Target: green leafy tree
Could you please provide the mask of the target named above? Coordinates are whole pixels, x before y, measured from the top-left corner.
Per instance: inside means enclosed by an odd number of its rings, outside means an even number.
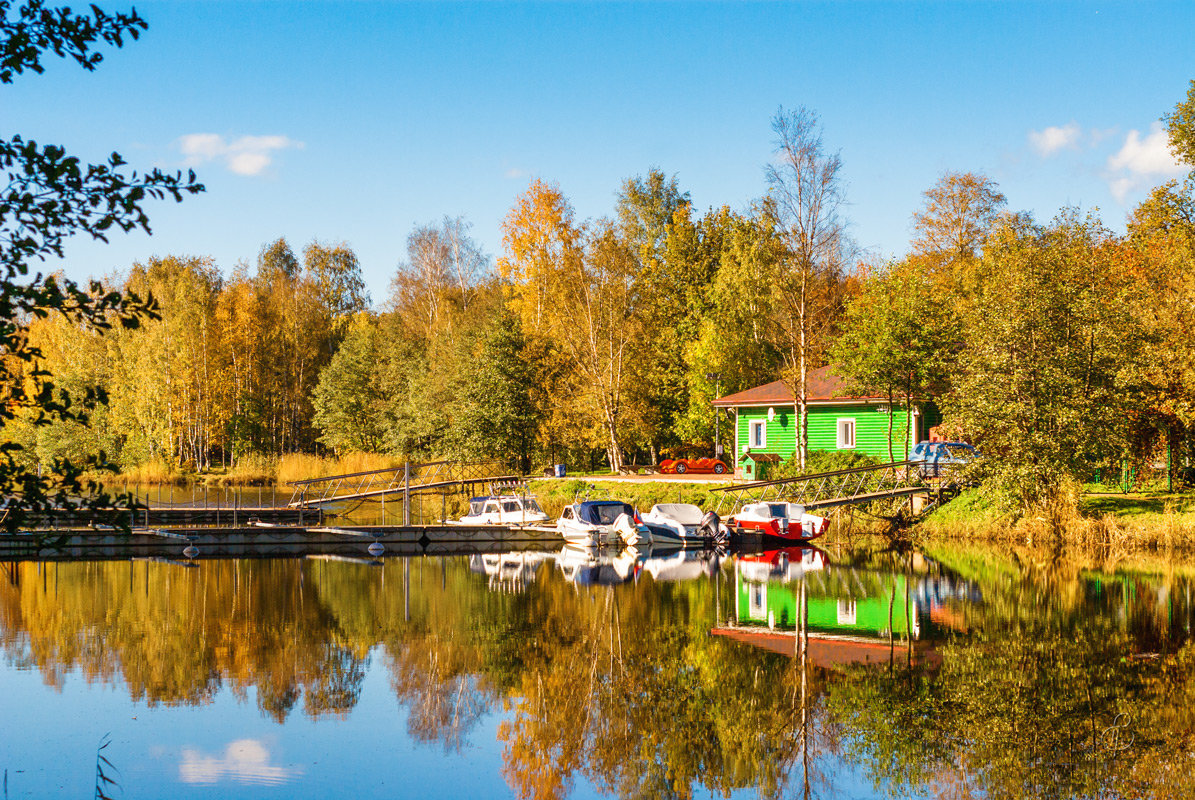
[[[380,450],[383,440],[381,409],[384,399],[377,377],[378,333],[376,322],[365,312],[351,318],[345,339],[327,366],[322,370],[313,394],[314,424],[321,432],[319,440],[338,454],[354,451],[366,452]]]
[[[106,456],[97,452],[80,461],[55,460],[48,477],[41,477],[19,459],[20,444],[9,440],[4,429],[23,408],[36,410],[35,425],[58,419],[86,420],[86,409],[106,400],[101,391],[88,390],[83,398],[72,398],[54,387],[47,373],[33,364],[39,355],[27,340],[28,320],[58,313],[94,331],[114,326],[135,327],[143,316],[152,313],[152,299],[106,290],[95,281],[85,288],[69,280],[28,273],[31,263],[62,256],[65,239],[81,233],[104,242],[111,231],[150,230],[143,204],[148,199],[174,198],[203,190],[193,175],[169,174],[156,169],[143,174],[127,170],[125,161],[116,152],[101,164],[86,164],[56,145],[42,145],[15,135],[0,142],[0,281],[0,441],[0,491],[5,529],[19,529],[29,512],[76,504],[85,487],[81,477],[84,468],[109,468]],[[148,25],[134,12],[110,16],[94,6],[85,15],[47,6],[42,0],[30,0],[17,8],[8,0],[0,0],[0,84],[9,84],[24,72],[43,73],[42,56],[48,53],[73,59],[86,70],[94,70],[103,58],[97,47],[103,42],[119,48],[126,39],[136,39]],[[100,497],[95,504],[108,504],[111,499]]]
[[[483,341],[468,373],[459,424],[461,446],[469,455],[487,458],[511,459],[523,474],[529,473],[543,417],[537,398],[542,382],[540,365],[534,359],[518,318],[508,311],[503,311]]]
[[[1123,366],[1134,361],[1141,339],[1129,309],[1143,299],[1134,295],[1140,287],[1115,266],[1109,233],[1093,218],[1080,218],[1072,211],[1045,227],[1011,219],[995,232],[986,245],[983,265],[987,278],[964,324],[964,345],[954,389],[944,402],[946,413],[988,456],[1000,494],[1024,511],[1037,505],[1047,509],[1062,496],[1067,479],[1086,475],[1092,467],[1118,458],[1124,450],[1129,391],[1119,382]]]
[[[927,273],[907,262],[882,267],[866,277],[862,291],[848,305],[842,330],[831,351],[838,373],[847,379],[852,390],[859,392],[887,395],[890,412],[888,416],[889,459],[895,462],[894,439],[895,399],[901,397],[905,410],[903,458],[908,457],[913,399],[923,399],[943,390],[947,383],[952,353],[958,342],[957,320],[948,304],[930,302],[932,283]]]

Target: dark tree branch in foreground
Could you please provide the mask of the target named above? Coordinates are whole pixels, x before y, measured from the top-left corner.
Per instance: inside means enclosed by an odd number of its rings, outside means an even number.
[[[101,389],[88,389],[77,405],[68,394],[55,388],[48,373],[39,366],[40,352],[28,343],[28,322],[57,312],[91,329],[136,328],[142,318],[155,316],[153,298],[107,290],[94,280],[85,289],[72,281],[38,273],[27,279],[30,262],[62,257],[65,239],[81,233],[106,242],[109,231],[151,230],[142,204],[147,200],[174,199],[203,191],[193,172],[169,174],[156,169],[145,174],[123,170],[127,163],[115,152],[103,164],[85,164],[58,145],[40,145],[16,135],[0,141],[0,459],[0,526],[11,532],[21,527],[30,515],[66,508],[105,508],[114,504],[95,484],[84,479],[85,472],[112,470],[104,453],[93,454],[77,464],[63,459],[35,467],[19,444],[4,439],[3,428],[19,415],[29,415],[36,426],[59,420],[87,421],[87,410],[107,400]],[[9,0],[0,0],[0,83],[6,84],[27,71],[43,73],[42,54],[74,59],[85,70],[94,70],[103,56],[93,48],[100,43],[121,47],[126,38],[136,39],[148,25],[134,12],[112,16],[91,5],[90,14],[75,14],[68,8],[49,8],[40,0],[30,0],[16,9]]]

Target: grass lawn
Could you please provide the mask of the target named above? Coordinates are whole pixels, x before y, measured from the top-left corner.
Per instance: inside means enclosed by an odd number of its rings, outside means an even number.
[[[1173,493],[1085,493],[1079,506],[1086,514],[1103,515],[1108,514],[1124,518],[1163,514],[1170,512],[1177,514],[1195,513],[1195,492]]]

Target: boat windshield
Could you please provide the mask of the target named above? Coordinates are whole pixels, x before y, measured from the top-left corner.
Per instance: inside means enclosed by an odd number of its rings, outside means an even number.
[[[544,513],[537,501],[533,498],[527,498],[524,502],[525,509],[530,513],[538,513],[542,514]]]
[[[772,504],[768,504],[769,511],[772,517],[776,518],[787,517],[788,515],[788,504],[784,503],[774,503]]]
[[[628,504],[614,502],[616,503],[606,503],[586,505],[581,507],[581,519],[585,522],[596,525],[611,525],[623,513],[634,516],[634,509]]]
[[[521,510],[519,502],[516,500],[507,500],[502,502],[502,511],[508,513],[519,513]]]
[[[486,498],[472,498],[469,502],[469,516],[478,516],[482,514]]]

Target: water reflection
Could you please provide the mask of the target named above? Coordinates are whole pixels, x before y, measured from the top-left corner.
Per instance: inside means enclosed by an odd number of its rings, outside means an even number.
[[[342,726],[367,703],[362,694],[372,672],[385,674],[390,708],[397,699],[408,738],[468,761],[497,736],[503,782],[521,798],[546,798],[594,792],[614,796],[688,796],[694,792],[782,795],[1149,797],[1195,796],[1190,765],[1195,737],[1195,649],[1189,644],[1191,579],[1184,576],[1029,566],[1003,553],[916,553],[798,548],[732,555],[686,550],[564,550],[375,560],[204,561],[193,567],[143,561],[5,565],[0,577],[0,639],[11,671],[34,671],[61,692],[73,675],[93,687],[111,686],[145,707],[193,708],[223,739],[179,748],[177,782],[257,786],[309,778],[328,766],[279,764],[265,738],[222,728],[214,711],[231,696],[283,732],[298,731],[296,720]],[[376,753],[331,753],[331,760],[381,759],[394,742],[376,742]],[[387,713],[375,695],[368,713]]]
[[[285,767],[271,764],[271,755],[264,742],[254,739],[243,739],[229,743],[221,755],[209,755],[191,748],[183,748],[179,771],[179,781],[189,784],[212,785],[228,780],[251,785],[278,785],[292,781],[302,775],[302,769],[297,767]]]

